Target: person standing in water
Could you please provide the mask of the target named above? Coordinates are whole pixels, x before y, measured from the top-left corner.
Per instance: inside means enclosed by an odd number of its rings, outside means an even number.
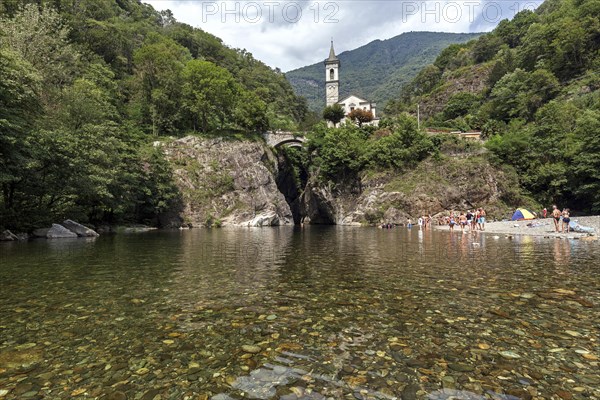
[[[569,233],[570,231],[570,224],[569,226],[570,220],[570,210],[567,208],[565,208],[562,213],[562,231],[564,232],[566,226],[566,233]]]
[[[472,221],[474,216],[471,212],[471,210],[468,210],[466,215],[467,223],[467,224],[471,231],[473,230],[472,223]]]
[[[553,209],[552,214],[554,220],[555,230],[558,233],[562,231],[562,227],[559,223],[561,218],[561,213],[559,209],[558,209],[556,205],[553,205]]]
[[[462,232],[465,233],[465,228],[468,222],[467,223],[467,219],[464,213],[461,212],[459,217],[459,221],[461,229]]]
[[[485,230],[486,214],[485,210],[482,207],[480,213],[481,213],[480,222],[480,228],[483,232]]]

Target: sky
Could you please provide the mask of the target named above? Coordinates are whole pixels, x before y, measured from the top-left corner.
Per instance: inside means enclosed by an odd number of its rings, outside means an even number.
[[[463,32],[484,32],[492,30],[502,19],[510,19],[518,12],[524,9],[534,9],[543,1],[537,0],[526,1],[520,0],[429,0],[425,1],[407,0],[345,0],[341,1],[283,0],[242,0],[238,1],[178,0],[142,0],[158,10],[171,10],[177,20],[202,29],[222,39],[227,46],[248,50],[256,58],[275,68],[279,68],[285,72],[324,60],[329,54],[330,42],[333,38],[336,53],[354,49],[378,39],[384,40],[409,31]]]

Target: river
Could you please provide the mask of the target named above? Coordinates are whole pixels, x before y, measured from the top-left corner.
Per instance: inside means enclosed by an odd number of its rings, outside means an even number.
[[[27,243],[0,243],[0,399],[40,399],[94,398],[111,400],[228,399],[600,399],[600,249],[597,244],[576,240],[497,236],[397,229],[326,227],[285,227],[256,229],[207,229],[124,234],[87,239],[38,240]]]

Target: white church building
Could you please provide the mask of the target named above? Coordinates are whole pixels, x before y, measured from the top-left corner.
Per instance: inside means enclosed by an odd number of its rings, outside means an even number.
[[[351,95],[341,100],[339,98],[339,89],[340,85],[339,74],[341,64],[334,51],[333,41],[332,40],[329,57],[325,60],[326,76],[326,106],[330,106],[338,103],[344,110],[346,115],[358,108],[369,111],[373,114],[374,120],[365,125],[371,125],[378,126],[379,122],[376,111],[376,103],[366,100],[355,95]],[[346,118],[341,121],[343,123]]]

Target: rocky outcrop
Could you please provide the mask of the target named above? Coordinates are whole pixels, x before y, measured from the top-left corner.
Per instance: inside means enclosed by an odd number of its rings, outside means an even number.
[[[46,234],[46,238],[50,239],[61,238],[74,238],[78,237],[78,235],[61,225],[57,224],[52,224],[52,227],[48,230]]]
[[[47,235],[50,229],[51,228],[37,228],[39,229],[35,229],[32,233],[32,236],[35,238],[47,238]]]
[[[10,230],[5,230],[1,232],[0,233],[0,241],[18,241],[19,239],[19,237],[11,232]]]
[[[329,186],[320,187],[314,179],[309,182],[300,198],[302,221],[303,224],[313,224],[317,225],[322,224],[329,225],[338,223],[338,214],[341,212],[340,207]]]
[[[245,226],[268,226],[293,224],[293,215],[284,196],[277,188],[278,162],[271,150],[261,142],[229,140],[222,138],[208,139],[190,136],[168,143],[160,143],[161,147],[172,167],[176,183],[181,193],[183,203],[183,207],[175,213],[172,211],[162,216],[163,226],[224,226],[228,225]]]
[[[420,163],[413,169],[400,173],[389,171],[365,173],[359,181],[346,184],[324,184],[314,176],[308,177],[306,186],[299,191],[297,177],[280,152],[278,157],[263,142],[227,140],[223,138],[208,139],[191,136],[168,143],[159,144],[171,165],[182,199],[182,210],[171,210],[161,216],[162,226],[181,227],[220,226],[271,226],[297,223],[314,224],[356,225],[388,223],[403,225],[408,217],[415,218],[421,215],[446,213],[450,210],[465,210],[476,207],[485,207],[490,217],[500,216],[515,203],[526,205],[511,188],[519,188],[516,179],[489,164],[484,155],[477,153],[446,156],[438,161],[431,159]]]
[[[421,100],[420,107],[421,117],[425,119],[430,117],[442,111],[450,99],[454,94],[468,92],[466,93],[479,94],[485,89],[492,67],[490,64],[476,64],[463,69],[448,71],[442,77],[442,81],[446,82],[433,92]]]
[[[464,211],[478,207],[485,207],[490,217],[501,217],[511,208],[505,204],[505,199],[522,204],[526,199],[518,198],[518,193],[510,191],[518,186],[517,182],[503,172],[491,166],[483,157],[477,156],[467,159],[448,159],[443,162],[427,161],[421,163],[416,169],[400,174],[389,171],[362,177],[360,183],[361,191],[352,192],[339,185],[334,188],[330,185],[319,185],[312,180],[301,197],[301,207],[305,223],[318,224],[357,225],[386,223],[404,224],[409,217],[414,219],[422,215],[433,215],[444,214],[451,210]]]
[[[80,237],[98,237],[99,235],[97,232],[78,223],[67,218],[62,224],[62,226],[75,233]]]
[[[88,237],[98,237],[99,234],[93,230],[67,218],[62,224],[54,224],[49,228],[40,228],[33,231],[31,235],[35,238],[45,238],[50,239],[65,238]]]

